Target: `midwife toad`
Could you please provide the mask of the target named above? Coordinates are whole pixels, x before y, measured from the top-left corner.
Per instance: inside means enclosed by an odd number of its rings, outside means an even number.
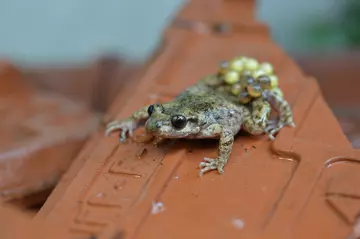
[[[148,105],[137,111],[130,117],[126,119],[113,121],[107,125],[105,134],[108,135],[115,131],[121,131],[121,140],[125,140],[128,134],[132,137],[134,129],[138,126],[140,121],[146,120],[145,127],[147,132],[159,138],[185,138],[189,139],[216,138],[220,140],[219,145],[218,156],[214,159],[205,157],[203,162],[200,163],[200,175],[208,171],[217,170],[221,175],[224,171],[224,168],[230,156],[235,135],[242,129],[253,135],[260,135],[264,133],[268,134],[271,139],[273,139],[273,135],[287,124],[278,120],[271,122],[269,120],[265,126],[255,122],[252,114],[251,107],[245,105],[239,104],[238,99],[225,91],[219,91],[212,87],[212,82],[216,81],[216,76],[208,76],[201,80],[196,84],[190,87],[183,92],[172,101],[167,103]],[[277,111],[281,111],[284,106],[283,99],[270,91],[265,90],[262,97],[268,100]],[[296,126],[292,122],[286,125],[293,127]]]

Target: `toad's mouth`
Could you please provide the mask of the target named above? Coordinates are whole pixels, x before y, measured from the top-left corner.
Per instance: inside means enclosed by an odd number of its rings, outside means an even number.
[[[192,132],[171,132],[171,133],[164,131],[166,132],[160,131],[148,131],[147,130],[148,134],[150,134],[157,137],[167,138],[171,139],[172,138],[176,139],[177,138],[185,138],[195,136]]]
[[[175,138],[173,139],[180,138],[191,138],[196,137],[200,130],[197,127],[193,129],[187,128],[187,127],[182,130],[175,130],[173,127],[169,126],[162,126],[162,127],[155,130],[154,131],[152,127],[150,130],[149,128],[146,129],[147,133],[148,133],[154,136],[164,138]]]

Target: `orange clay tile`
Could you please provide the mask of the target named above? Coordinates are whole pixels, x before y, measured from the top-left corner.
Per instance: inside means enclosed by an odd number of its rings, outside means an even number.
[[[27,98],[30,93],[29,88],[24,83],[21,79],[21,74],[15,66],[6,61],[2,60],[0,60],[0,78],[4,79],[0,81],[0,96],[4,98],[13,97],[15,94],[17,99],[22,98],[28,99]]]
[[[35,88],[54,92],[62,94],[68,98],[81,102],[90,108],[98,112],[102,112],[106,111],[107,107],[117,94],[121,92],[124,96],[128,93],[127,86],[137,80],[138,68],[140,67],[134,63],[126,61],[120,57],[104,54],[104,56],[95,59],[87,64],[65,65],[59,65],[55,67],[39,67],[23,68],[22,71],[26,82]]]
[[[7,200],[18,198],[53,187],[61,175],[67,168],[89,135],[97,127],[97,121],[94,115],[82,105],[67,99],[61,96],[44,92],[37,92],[29,89],[22,80],[22,75],[11,65],[5,63],[0,66],[0,79],[1,83],[0,92],[0,181],[0,194],[2,199]]]
[[[54,225],[49,224],[45,221],[32,221],[30,215],[21,211],[14,207],[8,206],[0,205],[0,238],[5,239],[16,239],[20,238],[33,239],[46,238],[59,239],[63,239],[69,237],[68,232]]]
[[[189,20],[188,26],[199,20],[205,23],[224,20],[244,27],[224,32],[200,31],[195,27],[172,26],[165,33],[165,45],[141,78],[134,93],[124,105],[120,97],[115,100],[111,109],[123,107],[114,118],[123,118],[143,105],[157,101],[167,101],[206,74],[213,72],[220,60],[242,54],[272,63],[277,71],[285,97],[293,107],[296,129],[284,128],[273,143],[265,137],[251,137],[240,134],[236,139],[231,157],[223,175],[212,172],[200,178],[198,166],[204,156],[215,156],[217,152],[217,142],[204,140],[170,142],[158,147],[132,141],[120,145],[116,133],[106,139],[100,130],[87,144],[37,216],[36,220],[46,220],[68,230],[72,238],[85,238],[95,234],[100,238],[146,238],[235,238],[345,238],[352,233],[357,216],[360,211],[360,192],[358,187],[360,167],[360,152],[353,149],[323,98],[316,80],[303,74],[294,62],[277,46],[271,41],[267,32],[253,18],[253,1],[215,1],[195,0],[185,6],[176,19]]]

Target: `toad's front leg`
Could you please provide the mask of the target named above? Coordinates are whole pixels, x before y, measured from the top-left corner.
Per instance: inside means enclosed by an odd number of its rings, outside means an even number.
[[[218,157],[215,159],[208,158],[204,158],[204,161],[200,163],[200,176],[201,176],[206,172],[214,170],[219,170],[217,171],[221,174],[225,173],[223,169],[225,165],[226,165],[231,153],[234,140],[234,136],[232,131],[225,128],[226,129],[221,129],[219,145]]]
[[[149,110],[151,110],[151,106],[146,106],[132,114],[132,116],[122,120],[116,120],[111,122],[106,125],[105,135],[107,136],[116,131],[121,131],[120,141],[124,141],[126,139],[126,135],[129,134],[130,138],[133,134],[133,130],[137,128],[138,124],[141,120],[146,120],[149,116]]]

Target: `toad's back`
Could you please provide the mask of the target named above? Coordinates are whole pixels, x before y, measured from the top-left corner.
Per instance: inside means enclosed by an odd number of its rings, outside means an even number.
[[[175,98],[175,102],[181,107],[187,107],[194,113],[199,113],[216,109],[227,108],[235,108],[236,106],[226,94],[222,94],[216,91],[212,88],[208,86],[200,84],[192,86],[187,89]]]

